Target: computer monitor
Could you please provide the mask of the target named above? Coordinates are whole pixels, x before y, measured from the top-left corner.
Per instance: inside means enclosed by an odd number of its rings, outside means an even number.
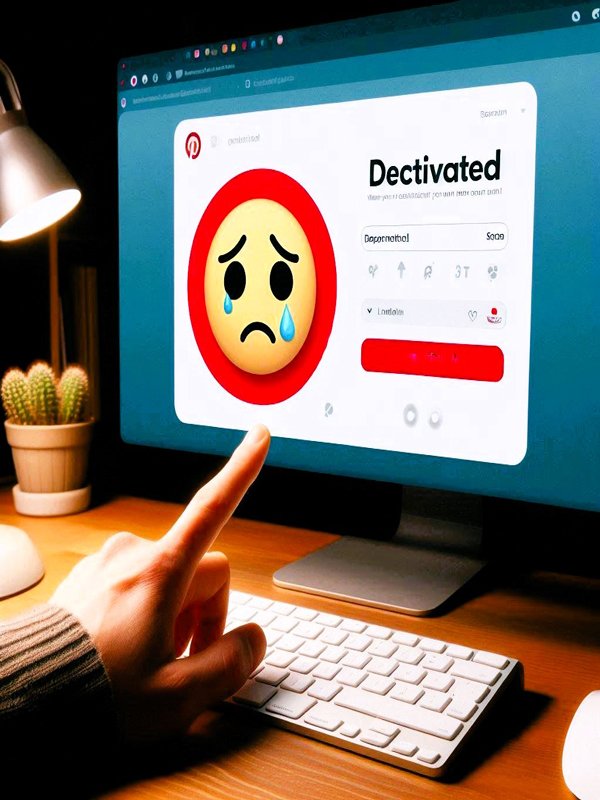
[[[512,499],[596,512],[600,509],[600,379],[598,294],[600,115],[600,12],[594,4],[458,2],[334,22],[205,41],[199,29],[180,48],[121,58],[117,70],[120,297],[120,402],[122,439],[131,444],[227,456],[253,422],[266,423],[273,435],[268,465],[422,489]],[[275,573],[277,584],[420,614],[436,611],[482,568],[478,529],[461,521],[449,526],[431,513],[422,525],[409,513],[391,542],[349,537]]]

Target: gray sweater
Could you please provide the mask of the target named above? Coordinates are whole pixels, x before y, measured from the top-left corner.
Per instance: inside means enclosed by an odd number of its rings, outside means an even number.
[[[21,797],[35,797],[36,786],[43,786],[47,790],[54,783],[64,796],[90,774],[90,770],[98,771],[115,750],[117,739],[117,723],[110,681],[99,655],[89,635],[75,617],[63,609],[49,605],[44,605],[0,624],[0,748],[3,766],[3,783],[12,772]]]

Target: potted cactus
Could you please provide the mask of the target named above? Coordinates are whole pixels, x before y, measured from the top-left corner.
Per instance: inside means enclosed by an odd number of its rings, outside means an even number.
[[[32,364],[26,373],[17,368],[9,369],[3,377],[1,387],[2,402],[6,416],[5,427],[8,442],[11,447],[18,483],[13,489],[15,507],[20,513],[37,516],[49,516],[79,512],[88,507],[91,493],[90,486],[86,484],[88,457],[93,425],[89,412],[88,378],[84,369],[77,365],[68,366],[58,378],[48,363],[38,360]]]

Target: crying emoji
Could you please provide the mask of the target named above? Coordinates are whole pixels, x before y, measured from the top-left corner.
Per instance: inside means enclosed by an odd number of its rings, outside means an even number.
[[[303,347],[313,320],[316,298],[316,279],[314,258],[307,236],[298,221],[286,207],[270,199],[256,198],[242,203],[233,209],[224,219],[216,232],[208,253],[205,276],[205,298],[209,324],[222,351],[233,364],[247,372],[260,375],[276,372],[289,364]]]

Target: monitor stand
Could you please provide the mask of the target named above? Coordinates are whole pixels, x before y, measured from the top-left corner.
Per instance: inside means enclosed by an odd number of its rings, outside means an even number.
[[[414,615],[430,615],[441,612],[487,566],[482,554],[482,498],[473,496],[404,487],[402,493],[402,512],[396,533],[387,542],[353,536],[343,536],[333,543],[278,570],[272,578],[278,586]]]

